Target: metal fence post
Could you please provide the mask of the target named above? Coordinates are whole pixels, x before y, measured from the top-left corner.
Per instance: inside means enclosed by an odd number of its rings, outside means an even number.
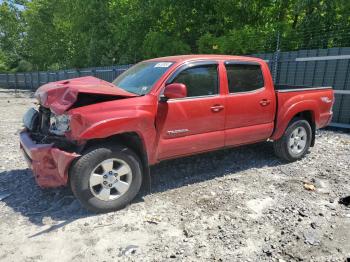
[[[31,84],[31,90],[35,89],[34,88],[33,83],[33,72],[30,72]]]
[[[280,51],[280,34],[278,31],[277,35],[276,50],[274,54],[274,62],[273,71],[272,73],[274,82],[276,83],[277,79],[278,71],[279,68],[278,67]]]
[[[40,78],[40,73],[38,70],[37,75],[37,88],[40,87],[41,83]]]
[[[7,88],[10,88],[9,78],[9,74],[7,72],[6,75],[6,82]]]
[[[17,73],[14,74],[15,80],[15,94],[17,95],[18,82]]]
[[[23,73],[24,79],[24,84],[26,90],[27,88],[27,80],[26,73]]]
[[[114,80],[117,76],[117,70],[114,66],[112,69],[113,73],[113,77],[112,77]]]

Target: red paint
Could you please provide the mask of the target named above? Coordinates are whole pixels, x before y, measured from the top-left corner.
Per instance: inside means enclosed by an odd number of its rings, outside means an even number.
[[[226,112],[225,133],[225,146],[232,146],[249,143],[266,140],[273,133],[276,107],[275,91],[273,85],[273,81],[267,64],[261,60],[257,60],[261,67],[263,73],[265,85],[264,88],[251,92],[241,93],[232,93],[226,95],[226,106],[227,108]],[[227,80],[225,79],[224,84],[224,89],[228,90]],[[224,76],[226,78],[226,70],[224,66],[222,71],[225,71]],[[235,59],[240,61],[242,59]]]
[[[167,98],[183,98],[187,96],[187,89],[185,85],[183,84],[178,83],[174,83],[166,86],[164,90],[164,96]]]
[[[325,127],[329,122],[332,115],[331,111],[332,103],[327,103],[321,100],[326,97],[334,101],[333,91],[329,89],[289,92],[275,92],[270,72],[266,63],[261,59],[245,57],[210,55],[191,55],[152,59],[152,61],[168,61],[173,63],[169,70],[157,81],[149,94],[142,96],[136,96],[122,90],[107,82],[91,77],[80,78],[48,84],[40,88],[37,93],[43,105],[52,109],[56,114],[65,113],[71,116],[70,132],[66,133],[67,138],[82,144],[91,139],[104,138],[128,132],[134,132],[139,136],[144,146],[150,166],[164,159],[173,158],[217,149],[262,141],[270,138],[277,139],[281,137],[291,119],[297,114],[304,111],[310,111],[317,127]],[[166,102],[160,102],[160,97],[164,90],[166,82],[179,67],[197,60],[203,61],[208,60],[218,62],[219,84],[219,95],[207,97],[170,99]],[[67,171],[71,161],[79,155],[67,153],[48,145],[34,145],[26,133],[21,133],[21,144],[24,150],[33,160],[31,165],[35,173],[39,175],[37,181],[42,186],[55,186],[67,184]],[[227,60],[235,60],[260,63],[263,73],[265,86],[258,91],[234,94],[229,94],[226,71],[224,64]],[[86,93],[116,95],[116,100],[70,109],[76,100],[78,93]],[[164,93],[171,97],[183,97],[185,87],[181,85]],[[121,97],[126,98],[117,100]]]
[[[114,96],[121,97],[131,97],[135,96],[135,95],[118,88],[114,85],[106,81],[95,78],[95,77],[88,76],[79,78],[49,83],[42,86],[36,91],[35,96],[40,102],[43,106],[48,107],[56,114],[62,114],[73,105],[76,101],[79,93],[97,94],[101,94]]]
[[[208,98],[198,98],[178,100],[168,100],[167,104],[164,109],[166,116],[162,119],[161,128],[158,128],[159,136],[156,159],[158,160],[172,158],[178,156],[188,155],[197,152],[202,152],[216,149],[224,147],[224,134],[225,110],[221,110],[217,112],[213,111],[212,107],[216,105],[223,105],[225,101],[225,98],[220,96],[215,96]],[[183,130],[186,132],[182,132],[175,135],[167,133],[172,130]]]
[[[277,115],[275,131],[272,137],[273,139],[277,139],[283,135],[283,132],[287,126],[289,122],[298,112],[307,111],[311,111],[313,120],[315,123],[317,128],[321,128],[325,126],[330,122],[332,115],[331,111],[332,103],[326,103],[321,100],[322,97],[327,97],[334,101],[334,97],[333,90],[329,89],[322,89],[320,90],[301,91],[293,92],[289,93],[277,92],[277,98],[279,105],[277,112]]]
[[[68,153],[53,147],[51,144],[35,144],[31,139],[26,131],[22,131],[20,135],[20,142],[21,150],[23,150],[27,160],[28,164],[32,169],[34,174],[35,179],[39,186],[45,188],[62,186],[67,184],[68,176],[68,169],[72,161],[77,157],[79,157],[79,155],[75,153]]]

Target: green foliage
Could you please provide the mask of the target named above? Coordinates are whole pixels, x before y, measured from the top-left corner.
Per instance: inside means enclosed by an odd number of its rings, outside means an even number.
[[[218,38],[209,33],[207,33],[205,34],[199,38],[197,42],[198,48],[199,53],[206,54],[213,54],[220,53],[220,49],[219,46],[220,46],[219,42],[220,42]]]
[[[31,63],[25,60],[20,60],[16,69],[17,72],[29,72],[33,70],[33,67]]]
[[[1,49],[0,51],[0,72],[3,71],[7,71],[10,69],[7,66],[6,61],[6,57],[3,51]]]
[[[164,33],[156,32],[149,32],[146,36],[143,45],[143,54],[145,58],[152,58],[160,56],[174,55],[187,54],[191,52],[189,45],[188,45],[176,37],[172,37],[168,36]]]
[[[214,37],[212,34],[208,33],[199,38],[198,43],[197,41],[199,53],[204,53],[208,54],[212,53],[227,54],[248,54],[256,52],[262,52],[272,50],[271,41],[269,40],[274,40],[273,36],[273,32],[269,32],[268,30],[264,30],[257,28],[245,27],[241,29],[231,30],[225,35],[218,37]]]
[[[55,63],[50,65],[47,67],[48,72],[49,71],[56,71],[60,70],[61,67],[60,66],[58,63]]]
[[[17,67],[18,63],[24,54],[24,50],[22,44],[24,27],[23,26],[21,13],[18,9],[16,5],[9,1],[3,1],[0,5],[0,50],[1,56],[0,60],[3,68],[13,68]]]
[[[5,0],[0,2],[0,71],[55,70],[65,68],[76,68],[124,63],[133,63],[147,58],[188,53],[207,53],[248,54],[260,52],[272,52],[276,50],[277,34],[280,38],[280,50],[290,50],[316,48],[326,48],[336,46],[350,46],[349,26],[350,2],[346,0],[264,0],[175,0],[48,0],[17,1]]]

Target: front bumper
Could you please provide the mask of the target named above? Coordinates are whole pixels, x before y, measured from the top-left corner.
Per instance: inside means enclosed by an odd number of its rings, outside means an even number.
[[[35,179],[38,185],[43,188],[49,188],[63,186],[67,184],[68,178],[68,170],[71,163],[74,159],[80,156],[79,154],[66,152],[59,149],[55,147],[51,144],[37,144],[34,142],[26,131],[22,131],[20,134],[20,146],[21,150],[27,161],[29,166],[33,171]]]

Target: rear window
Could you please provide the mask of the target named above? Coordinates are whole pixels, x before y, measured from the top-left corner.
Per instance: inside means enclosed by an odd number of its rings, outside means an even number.
[[[227,75],[228,79],[229,91],[230,93],[247,92],[256,90],[264,87],[264,81],[263,76],[260,65],[250,64],[226,64]]]

